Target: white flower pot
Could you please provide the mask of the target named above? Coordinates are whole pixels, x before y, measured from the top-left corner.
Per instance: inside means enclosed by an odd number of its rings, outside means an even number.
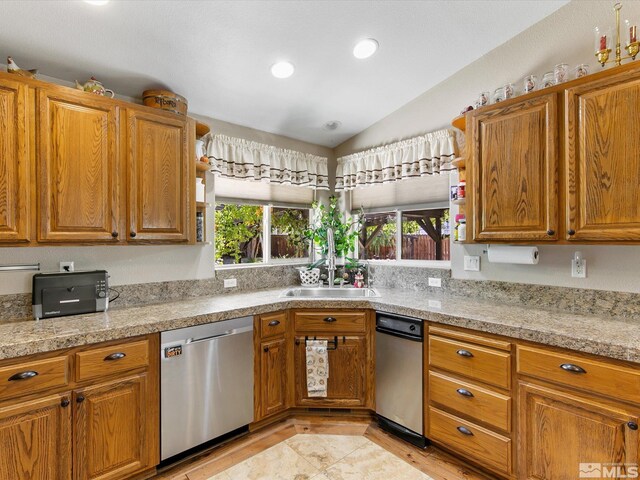
[[[317,286],[320,281],[320,268],[314,268],[310,270],[306,268],[300,268],[299,273],[302,286]]]

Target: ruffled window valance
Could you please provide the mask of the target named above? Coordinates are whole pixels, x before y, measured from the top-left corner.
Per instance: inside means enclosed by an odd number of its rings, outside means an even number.
[[[420,136],[339,158],[336,175],[336,191],[343,191],[350,190],[363,186],[388,183],[404,179],[446,173],[455,169],[450,162],[455,158],[455,139],[453,130],[441,130]]]
[[[219,176],[229,178],[259,181],[283,185],[303,186],[320,190],[329,190],[328,177],[327,158],[317,156],[223,135],[209,135],[205,138],[207,155],[210,161],[212,173]]]

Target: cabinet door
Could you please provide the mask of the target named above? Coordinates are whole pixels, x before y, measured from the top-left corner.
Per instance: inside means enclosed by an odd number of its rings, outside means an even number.
[[[129,197],[129,241],[142,242],[150,240],[156,241],[185,242],[191,238],[191,215],[195,215],[195,189],[191,187],[195,182],[195,174],[194,155],[190,154],[195,138],[190,124],[187,120],[136,110],[128,110]]]
[[[495,105],[472,116],[471,165],[471,198],[473,213],[473,240],[486,242],[495,241],[549,241],[557,239],[558,213],[558,145],[557,94],[547,94],[506,106]]]
[[[30,181],[30,160],[28,144],[29,132],[29,125],[27,115],[28,91],[24,84],[3,79],[0,83],[0,243],[12,243],[25,242],[30,239],[30,228],[29,219],[31,194]]]
[[[298,406],[306,406],[310,405],[343,407],[364,406],[366,402],[367,371],[366,366],[368,357],[367,352],[367,338],[363,336],[344,336],[338,335],[337,348],[328,351],[328,363],[329,375],[327,385],[327,397],[308,397],[307,390],[305,337],[301,336],[296,337],[295,345],[296,379],[296,393]],[[334,341],[334,336],[317,336],[318,340]]]
[[[520,423],[519,438],[520,478],[542,480],[572,480],[580,476],[580,468],[585,471],[603,467],[598,464],[608,464],[606,468],[616,467],[620,463],[623,474],[625,463],[637,464],[639,456],[638,430],[633,429],[638,423],[638,410],[630,410],[622,406],[618,408],[611,407],[557,390],[541,387],[526,383],[520,383],[519,393]],[[602,473],[587,478],[611,478]],[[623,476],[614,474],[615,479]]]
[[[122,380],[96,385],[74,392],[74,398],[76,406],[75,421],[74,478],[78,480],[97,479],[105,480],[117,479],[152,466],[155,446],[149,440],[149,428],[157,429],[154,419],[147,415],[147,378],[145,373]]]
[[[39,200],[38,207],[38,242],[118,242],[121,235],[120,210],[120,180],[117,125],[118,107],[108,100],[81,93],[60,93],[56,90],[40,89],[38,95],[39,106],[38,183]]]
[[[0,478],[5,479],[30,480],[55,479],[71,479],[71,454],[72,450],[71,431],[71,407],[69,403],[69,395],[54,395],[6,407],[0,408]]]
[[[282,411],[286,408],[287,383],[287,365],[286,342],[284,336],[270,341],[261,342],[260,363],[261,367],[261,413],[263,417]]]
[[[567,239],[577,241],[640,241],[640,139],[637,131],[640,120],[640,78],[629,79],[624,75],[617,78],[592,83],[569,89],[566,96],[567,105],[566,152],[568,173],[566,177],[567,201]]]

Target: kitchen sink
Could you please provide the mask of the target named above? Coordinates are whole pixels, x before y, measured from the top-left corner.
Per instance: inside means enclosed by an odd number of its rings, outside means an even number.
[[[380,296],[378,292],[372,288],[334,287],[336,288],[320,287],[296,287],[285,290],[281,295],[283,297],[311,298],[355,298],[376,297]]]

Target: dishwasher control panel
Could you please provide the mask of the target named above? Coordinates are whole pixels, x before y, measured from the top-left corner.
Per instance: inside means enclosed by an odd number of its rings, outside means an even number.
[[[383,312],[377,312],[376,319],[376,330],[379,331],[404,335],[422,338],[423,336],[423,321],[419,319],[392,314],[387,314]]]

